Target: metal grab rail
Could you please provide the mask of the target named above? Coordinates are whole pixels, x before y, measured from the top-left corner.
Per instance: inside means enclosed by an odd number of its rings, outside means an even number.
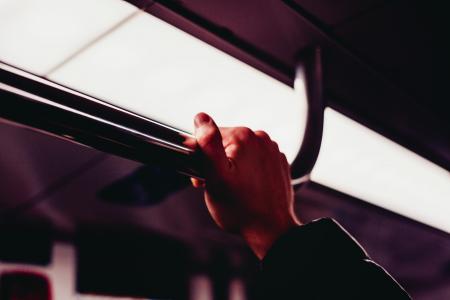
[[[32,128],[52,134],[67,140],[130,159],[146,163],[151,163],[174,168],[180,172],[193,177],[202,178],[201,165],[195,152],[195,139],[190,134],[109,104],[93,97],[83,94],[42,78],[0,62],[0,96],[1,102],[0,117]]]

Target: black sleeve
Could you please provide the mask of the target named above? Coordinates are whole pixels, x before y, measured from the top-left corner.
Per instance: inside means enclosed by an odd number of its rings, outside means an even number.
[[[261,267],[257,286],[259,299],[411,299],[405,291],[384,269],[372,261],[358,243],[335,221],[330,219],[321,219],[311,223],[291,229],[276,241],[261,263]]]

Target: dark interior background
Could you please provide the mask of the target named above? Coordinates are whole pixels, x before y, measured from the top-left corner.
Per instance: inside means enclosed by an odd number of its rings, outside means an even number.
[[[306,47],[320,45],[325,48],[326,98],[330,106],[385,135],[445,168],[450,170],[448,93],[435,82],[437,65],[442,64],[432,42],[438,1],[374,0],[219,1],[219,0],[158,1],[147,7],[148,11],[217,46],[291,85],[297,56]],[[201,192],[190,187],[185,179],[168,170],[160,170],[106,154],[3,122],[0,126],[0,225],[3,232],[1,244],[13,243],[5,233],[24,224],[46,234],[44,239],[68,240],[88,246],[96,235],[136,236],[131,249],[145,248],[142,236],[161,244],[174,242],[187,252],[186,273],[207,272],[218,282],[224,282],[233,274],[248,275],[255,261],[241,240],[218,230],[209,217],[201,199]],[[314,183],[307,183],[296,191],[296,210],[305,221],[331,215],[344,225],[361,243],[373,258],[390,271],[415,299],[450,299],[450,238],[447,234]],[[8,259],[20,252],[3,251],[1,259]],[[92,288],[87,277],[78,288],[88,290]],[[130,1],[138,6],[150,1]],[[25,256],[12,259],[37,260]]]

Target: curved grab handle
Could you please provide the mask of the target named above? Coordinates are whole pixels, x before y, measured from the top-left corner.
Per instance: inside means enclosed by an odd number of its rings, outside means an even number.
[[[295,89],[304,89],[307,101],[307,107],[306,124],[303,141],[299,152],[291,165],[292,184],[297,184],[308,180],[309,174],[314,166],[319,153],[322,140],[323,126],[323,113],[324,109],[323,88],[322,50],[318,47],[308,49],[302,52],[300,56],[296,71]]]

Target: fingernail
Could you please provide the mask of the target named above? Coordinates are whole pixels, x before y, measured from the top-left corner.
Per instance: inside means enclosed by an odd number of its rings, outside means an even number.
[[[201,113],[197,115],[194,121],[196,127],[199,127],[205,124],[210,122],[211,118],[206,114],[205,113]]]

